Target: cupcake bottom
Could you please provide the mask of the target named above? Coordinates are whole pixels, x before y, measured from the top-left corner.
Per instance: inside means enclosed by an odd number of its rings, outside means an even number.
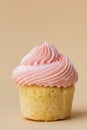
[[[20,98],[21,112],[24,118],[40,121],[53,121],[63,119],[69,118],[71,113],[72,103],[74,91],[74,88],[75,90],[74,86],[69,86],[66,88],[47,87],[31,86],[20,86],[19,88]]]

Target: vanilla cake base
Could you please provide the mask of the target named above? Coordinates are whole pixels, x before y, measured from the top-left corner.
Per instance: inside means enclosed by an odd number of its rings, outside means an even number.
[[[73,86],[68,86],[67,88],[63,88],[49,87],[30,86],[20,86],[19,88],[20,98],[21,112],[24,118],[40,121],[53,121],[63,119],[69,118],[71,113],[72,103],[74,91],[75,87]]]

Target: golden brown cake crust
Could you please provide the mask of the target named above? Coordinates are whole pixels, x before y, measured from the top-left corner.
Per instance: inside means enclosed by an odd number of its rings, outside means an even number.
[[[21,112],[24,118],[38,121],[54,121],[64,119],[66,119],[70,117],[71,110],[73,97],[74,92],[74,88],[76,87],[72,86],[68,86],[67,88],[60,87],[62,88],[52,87],[52,88],[48,86],[48,87],[35,86],[35,85],[33,86],[20,86],[19,88],[20,96]]]

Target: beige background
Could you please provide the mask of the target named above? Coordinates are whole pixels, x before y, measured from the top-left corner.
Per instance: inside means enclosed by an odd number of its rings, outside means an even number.
[[[0,0],[0,130],[15,130],[13,129],[22,130],[42,130],[46,129],[55,130],[59,129],[63,130],[74,129],[87,129],[87,0]],[[37,122],[24,120],[20,115],[19,97],[18,92],[18,88],[12,80],[11,78],[12,70],[19,64],[22,57],[26,54],[36,45],[40,45],[45,40],[54,44],[60,52],[70,57],[74,63],[78,71],[79,75],[79,80],[76,86],[76,90],[74,99],[73,103],[72,118],[68,120],[62,121],[44,123],[46,122]]]

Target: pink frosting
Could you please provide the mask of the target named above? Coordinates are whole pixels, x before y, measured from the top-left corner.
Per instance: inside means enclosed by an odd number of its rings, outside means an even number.
[[[45,42],[40,46],[33,48],[30,53],[25,56],[18,67],[15,69],[14,70],[12,75],[14,80],[15,80],[16,84],[23,86],[26,85],[30,85],[47,86],[53,87],[54,86],[58,87],[58,88],[62,86],[63,87],[65,87],[70,86],[75,84],[78,78],[78,75],[75,68],[74,67],[70,59],[69,59],[65,56],[59,53],[58,52],[56,48],[52,45]]]

